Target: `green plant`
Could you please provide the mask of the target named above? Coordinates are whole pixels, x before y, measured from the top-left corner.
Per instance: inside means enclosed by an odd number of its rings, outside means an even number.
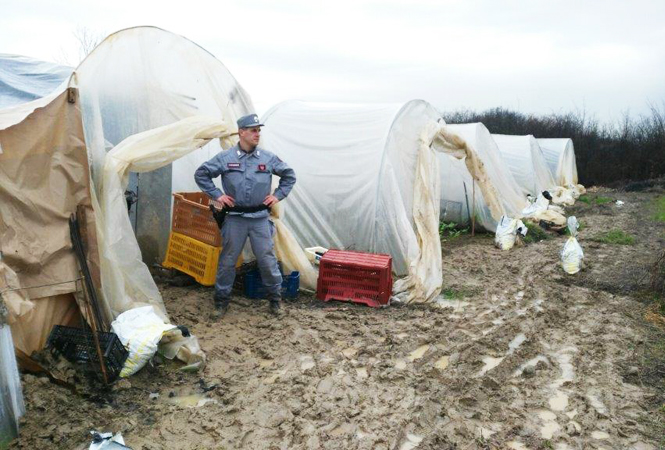
[[[537,242],[548,239],[550,237],[548,233],[542,228],[538,225],[530,222],[525,222],[528,230],[526,236],[524,236],[523,241],[526,243],[532,243]]]
[[[665,196],[661,196],[655,200],[655,207],[654,220],[661,222],[665,222]]]
[[[614,202],[614,199],[607,197],[598,196],[593,199],[592,200],[593,203],[597,205],[600,205],[608,203]]]
[[[463,234],[467,233],[469,229],[468,227],[464,228],[459,228],[457,224],[453,222],[445,222],[441,221],[439,227],[439,232],[440,238],[446,240],[446,238],[451,239],[457,238]]]
[[[465,295],[464,291],[459,291],[454,289],[448,288],[442,290],[441,294],[445,299],[452,300],[458,300],[462,299]]]
[[[596,205],[600,205],[613,202],[615,200],[614,199],[607,197],[599,196],[595,196],[593,197],[586,194],[585,195],[581,195],[578,199],[580,202],[591,205],[592,204]]]
[[[590,240],[604,243],[608,244],[621,245],[633,245],[635,242],[635,237],[631,236],[632,235],[626,233],[622,230],[615,229],[609,231],[601,236],[590,239]]]

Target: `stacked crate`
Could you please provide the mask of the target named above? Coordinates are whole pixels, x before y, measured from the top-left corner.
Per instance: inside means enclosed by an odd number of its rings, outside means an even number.
[[[162,265],[167,268],[173,268],[191,276],[199,283],[206,286],[214,286],[219,256],[221,249],[221,234],[209,206],[212,202],[207,195],[201,192],[192,192],[190,193],[173,193],[174,200],[171,232],[165,260]],[[238,267],[242,262],[242,256],[238,261]]]

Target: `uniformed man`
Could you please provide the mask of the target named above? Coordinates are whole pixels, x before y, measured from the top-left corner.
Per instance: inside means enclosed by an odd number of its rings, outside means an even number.
[[[267,292],[271,312],[276,315],[280,315],[280,307],[282,276],[275,256],[273,243],[274,225],[269,219],[269,209],[287,196],[296,182],[294,171],[274,154],[258,146],[262,125],[255,113],[240,118],[237,122],[239,138],[239,143],[228,150],[220,152],[213,158],[199,167],[195,173],[195,180],[202,191],[225,207],[229,211],[222,226],[222,249],[219,260],[214,294],[215,316],[221,319],[227,312],[232,288],[236,273],[235,265],[248,237],[257,261],[264,287]],[[271,194],[271,183],[273,173],[281,178],[278,187]],[[224,193],[214,185],[212,180],[220,175]]]

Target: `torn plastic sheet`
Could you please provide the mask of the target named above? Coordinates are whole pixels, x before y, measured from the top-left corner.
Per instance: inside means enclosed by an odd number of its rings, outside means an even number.
[[[530,204],[522,212],[523,218],[528,219],[536,223],[542,221],[547,223],[554,229],[562,229],[566,224],[566,220],[562,208],[556,205],[552,205],[550,201],[541,192],[535,201],[532,201],[530,196]]]
[[[97,431],[91,431],[92,437],[92,441],[89,447],[89,450],[107,450],[132,449],[126,446],[123,438],[121,433],[114,434],[112,433],[101,433]]]
[[[25,409],[21,387],[19,374],[14,351],[14,347],[10,327],[5,325],[0,325],[0,448],[4,448],[6,437],[10,440],[18,436],[19,418],[25,413]]]

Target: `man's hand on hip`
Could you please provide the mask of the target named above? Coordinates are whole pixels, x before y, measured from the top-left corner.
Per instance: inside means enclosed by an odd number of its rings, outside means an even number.
[[[232,207],[235,205],[235,201],[233,197],[227,195],[223,195],[216,199],[216,201],[228,207]]]
[[[277,204],[280,201],[273,195],[269,195],[264,199],[263,204],[269,207],[271,207]]]

